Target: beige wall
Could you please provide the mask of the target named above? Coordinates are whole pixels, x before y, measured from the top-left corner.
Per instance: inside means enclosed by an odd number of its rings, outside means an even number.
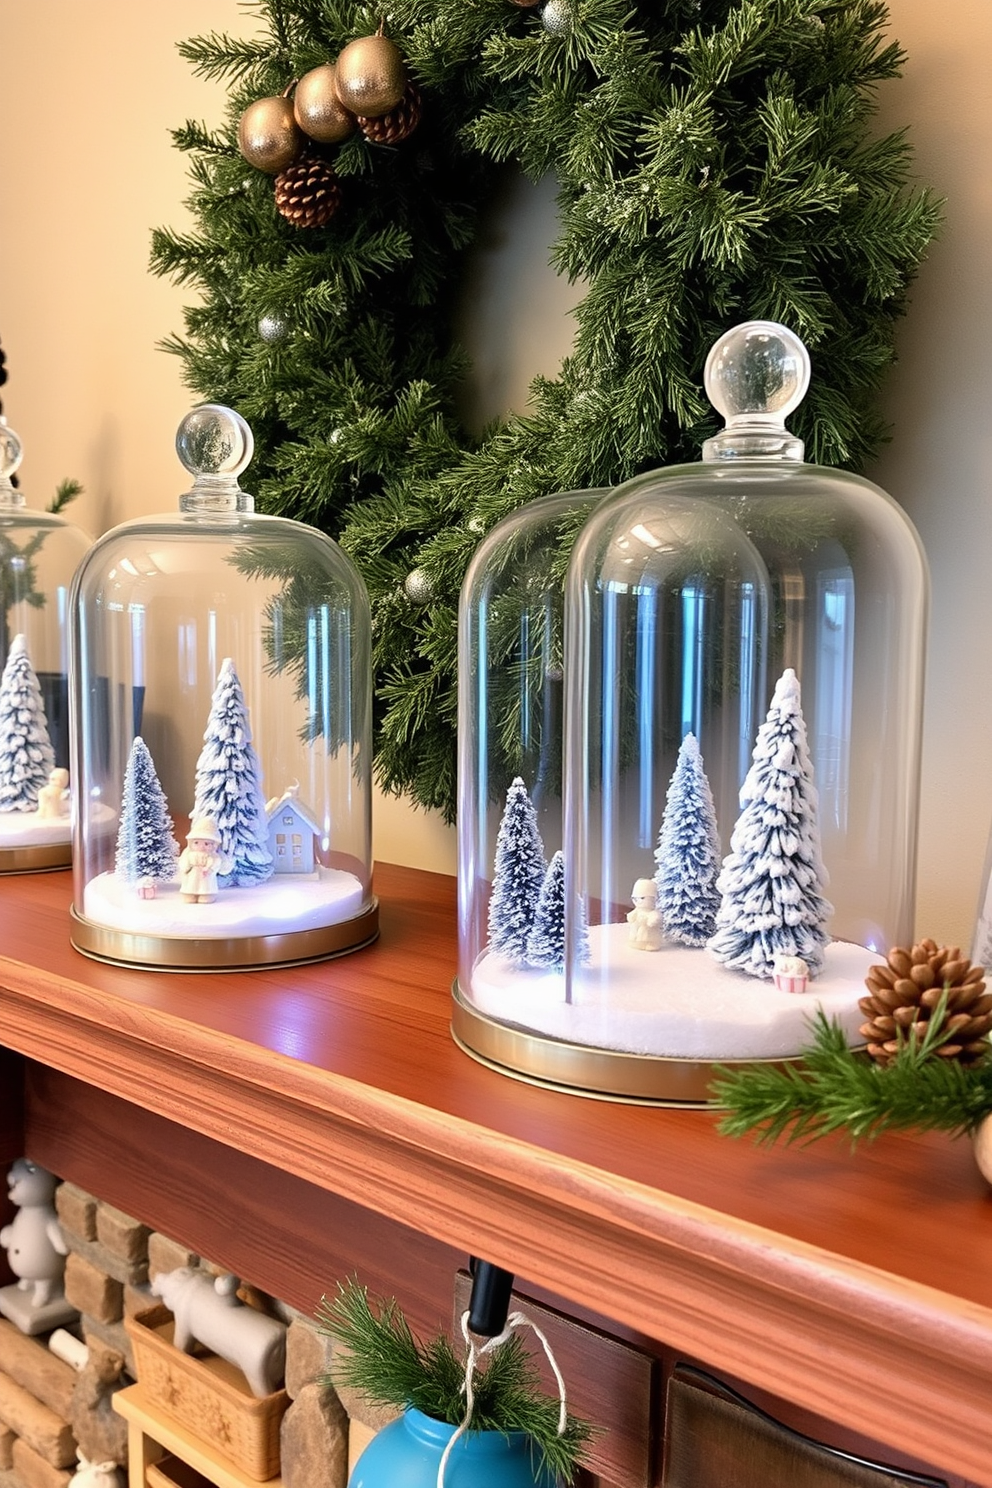
[[[59,477],[73,473],[87,485],[75,519],[95,533],[130,515],[174,507],[184,476],[171,448],[175,426],[190,402],[173,359],[154,350],[156,341],[179,327],[183,292],[147,275],[149,231],[156,224],[182,225],[186,162],[171,146],[168,131],[188,116],[216,121],[223,97],[219,86],[196,80],[174,50],[176,39],[207,30],[245,30],[251,23],[232,0],[173,0],[167,5],[0,0],[0,334],[11,378],[2,396],[6,413],[27,444],[23,481],[30,505],[44,505]],[[905,504],[919,526],[933,569],[934,600],[926,725],[918,933],[968,941],[992,812],[992,598],[986,572],[992,555],[992,414],[992,294],[988,244],[992,241],[992,6],[988,0],[959,0],[937,7],[929,0],[890,0],[893,30],[911,54],[906,77],[882,90],[886,122],[911,125],[921,173],[948,198],[947,228],[919,280],[887,401],[895,439],[873,474]],[[464,326],[476,353],[475,405],[480,415],[522,405],[533,373],[554,372],[571,339],[567,310],[576,296],[541,266],[555,222],[551,193],[523,188],[510,193],[481,250]],[[376,803],[377,857],[453,872],[454,834],[436,819],[391,799]]]

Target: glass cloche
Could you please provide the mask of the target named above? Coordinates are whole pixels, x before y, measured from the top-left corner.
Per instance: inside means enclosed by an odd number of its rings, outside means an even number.
[[[370,612],[363,581],[336,543],[310,526],[258,514],[237,479],[252,458],[253,438],[245,421],[230,408],[206,403],[185,416],[177,434],[177,452],[194,480],[177,513],[130,520],[101,537],[79,569],[70,602],[73,668],[72,769],[77,788],[71,941],[87,955],[144,966],[216,969],[319,959],[363,946],[377,935],[377,906],[371,891],[370,768],[371,709]]]
[[[547,858],[508,794],[497,851],[481,819],[463,824],[462,865],[475,854],[475,918],[463,916],[455,1036],[482,1059],[539,1080],[632,1099],[706,1100],[714,1063],[797,1057],[810,1038],[809,1020],[820,1007],[858,1043],[865,974],[882,953],[912,936],[928,577],[918,534],[895,502],[865,478],[803,463],[803,446],[784,426],[806,391],[811,363],[799,339],[779,324],[752,321],[722,336],[706,362],[706,388],[727,427],[705,445],[703,462],[655,471],[622,484],[592,510],[572,550],[565,587],[564,744],[562,855],[554,916],[540,900]],[[528,761],[520,755],[519,790],[531,791]],[[488,904],[485,943],[467,929],[483,921],[482,900]],[[467,718],[468,739],[484,737],[486,724]],[[473,762],[464,758],[460,790],[465,801]]]
[[[23,493],[10,480],[22,462],[21,440],[0,416],[0,738],[0,872],[22,872],[67,867],[71,860],[68,676],[68,601],[72,577],[90,542],[83,532],[57,514],[28,511]]]

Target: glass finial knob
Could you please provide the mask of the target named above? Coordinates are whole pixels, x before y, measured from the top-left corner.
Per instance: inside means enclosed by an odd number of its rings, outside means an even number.
[[[22,456],[22,444],[16,433],[7,425],[6,420],[0,417],[0,481],[8,481],[21,464]]]
[[[720,337],[709,351],[704,370],[705,389],[709,400],[726,421],[726,429],[703,445],[703,459],[746,457],[802,460],[803,444],[785,429],[785,419],[799,406],[809,386],[811,368],[809,354],[798,336],[782,324],[769,321],[749,321],[733,328]]]
[[[185,467],[195,478],[212,477],[233,480],[250,464],[254,446],[252,433],[247,423],[236,411],[223,405],[206,403],[191,410],[181,421],[176,438],[177,454]]]

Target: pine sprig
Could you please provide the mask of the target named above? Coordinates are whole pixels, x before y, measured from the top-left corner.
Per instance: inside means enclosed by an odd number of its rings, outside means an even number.
[[[325,1383],[357,1389],[373,1404],[399,1409],[414,1408],[437,1420],[458,1426],[465,1415],[464,1366],[443,1334],[423,1342],[417,1341],[395,1299],[383,1299],[374,1311],[365,1288],[350,1278],[332,1298],[323,1297],[316,1314],[320,1329],[345,1347],[345,1353],[335,1355],[332,1371]],[[592,1427],[569,1414],[564,1434],[558,1435],[559,1403],[543,1393],[533,1360],[515,1333],[488,1357],[487,1367],[475,1375],[471,1430],[526,1433],[549,1473],[567,1483],[573,1480],[583,1445],[591,1438]]]
[[[992,1109],[992,1053],[969,1067],[953,1059],[935,1057],[935,1050],[948,1034],[940,1029],[946,1014],[946,993],[934,1010],[924,1036],[918,1041],[904,1039],[891,1063],[883,1068],[862,1052],[850,1048],[841,1026],[818,1009],[812,1028],[814,1042],[804,1051],[802,1063],[777,1067],[755,1065],[738,1070],[720,1068],[710,1091],[715,1102],[726,1109],[718,1128],[723,1134],[738,1137],[750,1133],[760,1142],[806,1142],[846,1129],[853,1144],[862,1139],[871,1141],[887,1130],[941,1130],[957,1136],[973,1131]]]

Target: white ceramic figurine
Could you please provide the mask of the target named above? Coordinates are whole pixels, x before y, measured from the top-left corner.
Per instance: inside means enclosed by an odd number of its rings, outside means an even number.
[[[237,1296],[238,1278],[228,1275],[212,1278],[187,1267],[153,1276],[150,1291],[164,1302],[175,1317],[174,1344],[182,1352],[191,1352],[195,1343],[199,1343],[242,1370],[254,1395],[264,1397],[281,1387],[285,1371],[286,1327],[284,1323],[242,1303]]]
[[[18,1279],[16,1284],[0,1288],[0,1312],[28,1335],[46,1332],[76,1318],[78,1312],[63,1298],[62,1283],[67,1249],[53,1203],[57,1180],[49,1171],[25,1157],[14,1162],[8,1173],[9,1198],[19,1209],[12,1222],[0,1229],[0,1245],[6,1250],[8,1265]]]
[[[637,879],[630,894],[634,907],[627,915],[629,941],[634,948],[646,951],[656,951],[662,948],[664,938],[661,912],[657,908],[657,885],[653,879]]]

